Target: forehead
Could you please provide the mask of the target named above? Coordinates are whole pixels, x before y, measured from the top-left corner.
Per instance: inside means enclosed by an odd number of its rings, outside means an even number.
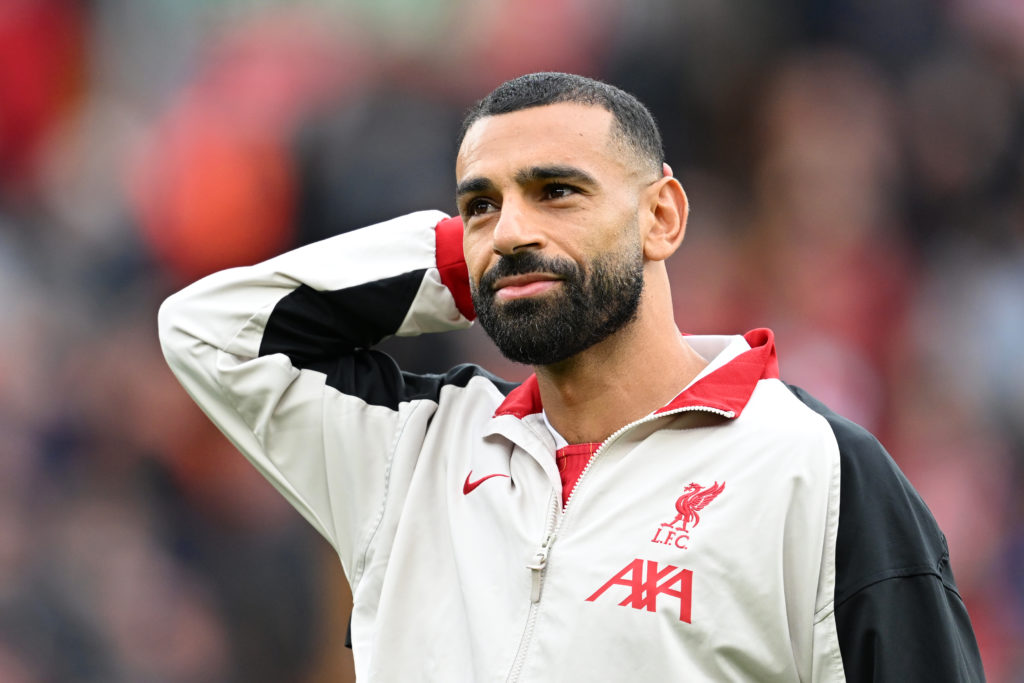
[[[484,117],[474,122],[465,135],[456,160],[456,176],[458,183],[469,177],[496,177],[502,173],[539,165],[557,164],[577,166],[586,170],[600,171],[602,167],[623,167],[622,154],[617,152],[611,140],[613,115],[603,107],[571,103],[560,103],[521,110],[505,114]]]

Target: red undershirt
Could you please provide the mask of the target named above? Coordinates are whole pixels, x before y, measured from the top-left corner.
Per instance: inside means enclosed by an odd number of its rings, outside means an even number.
[[[594,452],[600,447],[601,443],[584,443],[580,444],[571,444],[556,450],[556,461],[562,485],[563,509],[572,491],[572,490]]]

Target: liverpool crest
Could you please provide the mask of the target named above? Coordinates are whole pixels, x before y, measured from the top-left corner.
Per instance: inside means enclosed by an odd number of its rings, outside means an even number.
[[[689,539],[689,531],[700,522],[700,512],[718,496],[725,488],[725,482],[720,483],[716,481],[713,485],[705,487],[695,483],[691,483],[686,486],[681,496],[675,501],[676,515],[671,521],[662,523],[658,528],[651,542],[667,545],[674,545],[682,550],[688,547],[682,542]]]

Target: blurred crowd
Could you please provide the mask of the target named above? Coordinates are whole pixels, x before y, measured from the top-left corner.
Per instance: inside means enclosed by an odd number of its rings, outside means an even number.
[[[764,325],[776,330],[783,376],[877,433],[926,500],[949,538],[954,571],[975,626],[990,682],[1024,682],[1024,368],[1011,345],[1024,337],[1024,3],[1002,0],[319,0],[0,0],[0,544],[0,682],[305,682],[350,680],[344,639],[350,601],[339,563],[327,547],[198,412],[165,367],[155,336],[155,310],[166,295],[201,275],[416,209],[454,210],[454,135],[465,108],[505,78],[536,70],[572,71],[608,80],[647,102],[663,128],[669,161],[689,194],[692,210],[687,242],[671,263],[678,325],[687,332],[739,332]],[[432,371],[469,359],[515,380],[529,370],[503,361],[478,329],[385,344],[409,370]]]

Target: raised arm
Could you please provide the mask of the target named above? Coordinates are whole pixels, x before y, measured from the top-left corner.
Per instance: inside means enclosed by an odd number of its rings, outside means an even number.
[[[208,276],[167,299],[159,311],[160,340],[169,365],[189,394],[233,443],[338,550],[344,560],[351,552],[352,539],[382,494],[385,468],[395,435],[422,398],[430,396],[442,379],[405,376],[386,355],[369,349],[386,335],[410,335],[468,327],[473,314],[462,250],[462,223],[439,212],[420,212],[305,246],[254,266],[231,269]],[[345,486],[344,495],[338,496],[331,486]]]

